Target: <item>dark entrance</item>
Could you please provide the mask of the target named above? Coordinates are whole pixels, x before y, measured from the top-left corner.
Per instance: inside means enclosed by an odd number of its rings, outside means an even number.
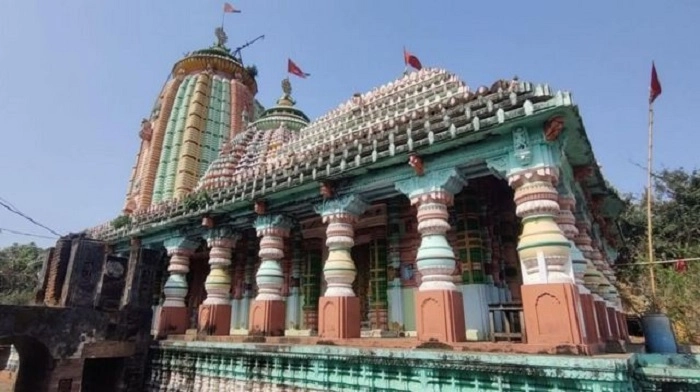
[[[110,392],[119,390],[119,384],[124,368],[124,358],[99,358],[97,359],[86,359],[84,364],[82,386],[82,391],[87,392]]]

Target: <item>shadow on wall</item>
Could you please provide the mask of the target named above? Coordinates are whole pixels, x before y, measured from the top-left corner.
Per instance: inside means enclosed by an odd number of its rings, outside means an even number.
[[[0,337],[0,345],[14,345],[19,355],[19,368],[15,384],[14,392],[38,392],[46,390],[50,372],[54,365],[54,361],[45,345],[39,341],[33,338],[24,336]]]

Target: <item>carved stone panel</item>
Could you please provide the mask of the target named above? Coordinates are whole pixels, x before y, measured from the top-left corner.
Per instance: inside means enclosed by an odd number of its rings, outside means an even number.
[[[105,259],[105,263],[102,274],[101,290],[96,304],[98,308],[109,311],[115,311],[119,309],[121,299],[126,281],[126,275],[128,267],[128,258],[114,255],[107,255]]]

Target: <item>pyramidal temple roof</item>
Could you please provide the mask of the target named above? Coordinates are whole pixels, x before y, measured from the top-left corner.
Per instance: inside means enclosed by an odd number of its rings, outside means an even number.
[[[426,68],[419,71],[406,74],[396,80],[363,94],[357,94],[326,114],[310,123],[305,115],[294,106],[290,87],[283,85],[284,95],[278,101],[276,106],[268,110],[245,131],[237,135],[223,147],[218,157],[211,165],[197,186],[197,190],[207,190],[229,188],[255,178],[263,178],[276,171],[295,165],[312,163],[340,164],[342,169],[352,164],[346,160],[349,149],[361,150],[364,143],[375,143],[391,132],[394,136],[399,128],[431,127],[429,118],[438,115],[446,116],[446,111],[473,100],[474,115],[499,112],[518,106],[518,93],[527,93],[532,88],[528,82],[522,84],[515,79],[511,81],[497,81],[491,88],[483,87],[472,93],[465,83],[452,73],[442,69]],[[549,94],[548,87],[540,87],[539,94],[543,96]],[[355,161],[363,159],[361,154],[355,157]]]

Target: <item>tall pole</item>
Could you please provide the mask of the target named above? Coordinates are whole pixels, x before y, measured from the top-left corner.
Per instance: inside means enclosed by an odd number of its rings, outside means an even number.
[[[656,286],[654,266],[653,234],[652,217],[652,201],[653,197],[652,170],[653,134],[653,123],[654,119],[653,100],[650,98],[649,107],[648,136],[648,170],[647,205],[647,234],[649,266],[649,272],[651,281],[652,299],[655,299],[656,295]]]

